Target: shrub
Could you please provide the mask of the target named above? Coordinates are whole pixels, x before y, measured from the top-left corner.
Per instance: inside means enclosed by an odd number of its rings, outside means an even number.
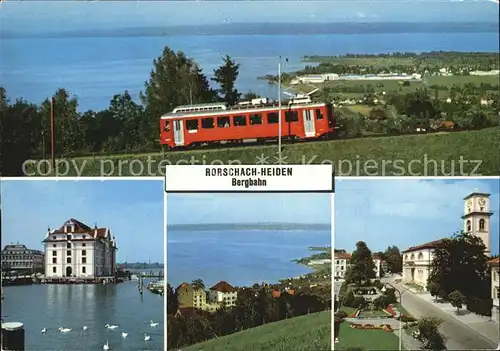
[[[409,322],[415,322],[416,320],[417,319],[411,316],[401,315],[397,318],[397,320],[401,320],[401,321],[406,323]]]
[[[347,317],[349,315],[346,312],[341,310],[341,311],[336,312],[335,315],[337,317],[342,319]]]
[[[357,296],[353,298],[352,302],[350,307],[354,308],[363,309],[366,305],[366,300],[361,296]]]

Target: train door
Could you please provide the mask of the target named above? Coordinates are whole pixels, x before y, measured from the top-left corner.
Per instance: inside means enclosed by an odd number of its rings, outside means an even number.
[[[315,125],[313,115],[314,117],[314,110],[304,109],[303,112],[303,121],[304,125],[305,137],[311,137],[315,136]]]
[[[174,120],[173,127],[174,125],[174,141],[176,146],[180,146],[184,145],[184,140],[183,121],[181,120]]]

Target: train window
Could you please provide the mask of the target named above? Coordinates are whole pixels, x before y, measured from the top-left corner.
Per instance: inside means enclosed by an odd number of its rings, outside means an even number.
[[[170,123],[171,122],[167,121],[165,123],[164,131],[169,132],[170,130]]]
[[[261,114],[251,114],[250,117],[250,124],[253,125],[257,125],[262,124],[262,118]]]
[[[189,130],[198,130],[198,121],[197,119],[193,119],[191,120],[186,120],[186,128]]]
[[[202,128],[206,129],[210,129],[215,127],[214,120],[214,118],[210,117],[208,118],[203,118],[201,123],[202,127]]]
[[[316,118],[317,120],[321,120],[323,119],[323,115],[321,109],[316,109]]]
[[[292,110],[290,111],[285,111],[285,121],[288,122],[294,122],[298,121],[298,115],[297,111]]]
[[[236,126],[245,126],[246,124],[246,117],[243,115],[239,115],[241,116],[233,116],[233,125]]]
[[[228,117],[218,117],[217,120],[217,126],[220,128],[229,128],[230,126],[230,118]]]
[[[271,112],[267,114],[267,123],[270,124],[274,124],[279,122],[278,115],[279,114],[275,112]]]

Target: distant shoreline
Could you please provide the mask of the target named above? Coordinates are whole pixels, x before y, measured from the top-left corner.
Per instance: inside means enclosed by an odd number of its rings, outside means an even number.
[[[310,224],[298,223],[243,223],[239,224],[227,223],[212,223],[210,224],[181,224],[167,225],[167,230],[178,231],[227,231],[234,230],[232,231],[245,230],[282,230],[286,231],[301,230],[331,230],[331,224],[322,224],[314,223]]]
[[[495,22],[375,22],[356,23],[348,22],[313,23],[302,22],[304,23],[227,23],[223,24],[199,25],[140,27],[134,27],[85,29],[44,32],[24,32],[3,30],[2,39],[30,38],[56,38],[137,37],[199,36],[222,35],[226,36],[235,35],[319,35],[330,34],[347,35],[368,34],[439,33],[498,33],[499,23]]]

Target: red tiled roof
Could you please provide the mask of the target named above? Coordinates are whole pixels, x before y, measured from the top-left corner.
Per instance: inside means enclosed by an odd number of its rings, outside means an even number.
[[[334,254],[334,258],[339,259],[351,259],[351,254],[344,252],[339,252]]]
[[[71,218],[59,228],[52,231],[50,234],[65,234],[64,228],[65,230],[66,223],[70,222],[74,223],[74,231],[67,234],[74,234],[72,233],[82,234],[86,234],[90,235],[91,239],[105,238],[110,235],[108,228],[92,228],[85,224],[73,218]],[[81,239],[75,239],[78,240],[83,240]]]
[[[237,290],[228,283],[224,281],[221,281],[212,287],[211,286],[210,290],[217,291],[225,293],[228,293],[236,291]]]
[[[440,239],[422,244],[417,246],[413,246],[402,252],[403,253],[413,252],[416,251],[424,249],[433,249],[437,248],[442,244],[448,240],[450,240],[447,238],[444,238]]]
[[[496,258],[491,259],[487,262],[490,264],[500,264],[500,257],[496,257]]]
[[[272,292],[272,297],[275,298],[279,298],[281,294],[280,291],[274,290]]]
[[[181,283],[175,290],[177,290],[184,287],[189,286],[190,286],[190,284],[185,282]]]

